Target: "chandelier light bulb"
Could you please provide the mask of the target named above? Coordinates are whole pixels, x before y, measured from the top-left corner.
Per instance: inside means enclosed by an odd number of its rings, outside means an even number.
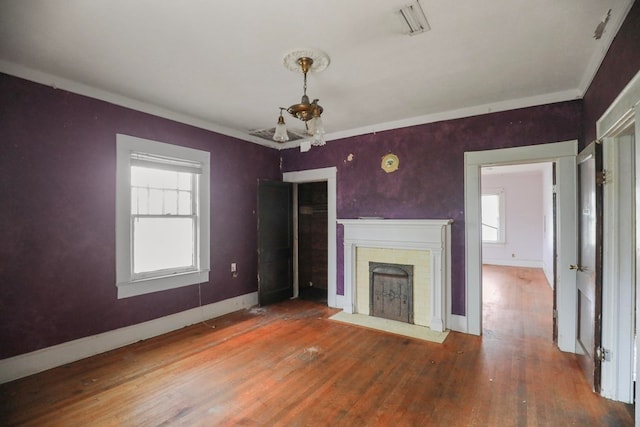
[[[284,119],[282,115],[282,108],[280,114],[276,127],[273,138],[275,142],[285,142],[289,140],[289,138],[286,126]]]

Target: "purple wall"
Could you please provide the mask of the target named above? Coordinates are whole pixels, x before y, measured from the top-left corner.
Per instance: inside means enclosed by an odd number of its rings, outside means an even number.
[[[597,73],[584,97],[584,136],[583,143],[586,144],[596,139],[596,122],[613,102],[618,95],[640,70],[640,2],[636,2],[632,7],[619,31],[616,35]]]
[[[198,306],[198,287],[194,286],[118,300],[115,283],[115,178],[116,132],[204,150],[211,152],[211,268],[210,283],[202,285],[202,303],[206,304],[255,291],[257,287],[256,224],[257,178],[280,179],[278,151],[193,127],[5,75],[0,73],[0,128],[3,132],[0,147],[0,229],[2,233],[0,248],[0,275],[3,284],[0,299],[0,359],[160,317]],[[233,279],[229,272],[230,262],[238,262],[239,276]]]
[[[116,299],[115,274],[115,133],[121,133],[210,151],[212,164],[211,201],[212,238],[210,283],[202,286],[203,305],[256,290],[256,182],[258,178],[279,179],[279,156],[276,151],[175,122],[0,74],[0,201],[0,273],[2,289],[0,296],[0,359],[179,312],[198,306],[198,288],[194,286],[121,300]],[[453,218],[453,314],[465,313],[464,274],[463,152],[577,139],[588,141],[595,139],[595,122],[640,68],[640,4],[634,4],[582,102],[574,101],[411,127],[335,141],[304,154],[293,148],[282,152],[284,172],[331,166],[338,167],[338,217],[381,216],[389,218]],[[400,157],[400,170],[388,175],[379,168],[381,156],[392,151]],[[338,292],[342,293],[342,230],[338,228]],[[238,262],[239,278],[230,278],[229,263]]]
[[[333,166],[337,166],[337,218],[357,218],[361,216],[378,216],[397,219],[429,219],[452,218],[452,309],[454,314],[465,314],[464,269],[464,152],[555,142],[578,139],[581,131],[582,110],[580,101],[567,102],[392,130],[329,142],[325,147],[315,147],[303,154],[297,148],[283,151],[283,171],[305,170]],[[381,157],[391,152],[399,156],[399,171],[387,175],[380,167]],[[343,270],[342,230],[338,229],[338,293],[343,294]],[[347,159],[353,153],[353,161]]]
[[[388,218],[453,218],[452,237],[452,313],[465,315],[464,272],[464,245],[463,152],[539,144],[578,139],[581,146],[595,138],[595,123],[640,68],[640,4],[636,3],[629,12],[583,100],[491,114],[388,131],[330,142],[327,146],[313,149],[305,154],[291,148],[283,152],[283,171],[302,170],[333,166],[338,167],[338,218],[356,218],[360,216],[382,216]],[[381,157],[390,151],[400,156],[400,170],[387,176],[379,167]],[[343,294],[343,255],[342,251],[343,231],[338,227],[338,293]],[[355,158],[350,162],[346,157],[352,153]]]

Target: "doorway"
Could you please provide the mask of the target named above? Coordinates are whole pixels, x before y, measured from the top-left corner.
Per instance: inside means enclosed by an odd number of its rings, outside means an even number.
[[[515,314],[519,319],[550,326],[543,333],[550,342],[555,340],[553,314],[555,279],[555,212],[553,186],[553,162],[485,166],[481,168],[482,259],[483,267],[483,332],[500,333],[512,326],[494,320],[496,307],[502,304],[512,307],[522,307],[524,311]],[[530,311],[530,307],[538,307],[545,311],[535,313]],[[529,299],[529,305],[522,305],[521,298]],[[538,317],[545,317],[542,322]]]
[[[576,184],[576,169],[577,141],[563,142],[465,153],[465,219],[466,287],[467,305],[466,309],[467,333],[482,335],[482,260],[481,231],[481,179],[480,172],[482,166],[543,162],[556,162],[556,174],[557,260],[556,265],[561,266],[568,265],[575,262],[576,252],[576,208],[575,204]],[[575,352],[576,340],[576,317],[575,272],[565,268],[558,268],[556,289],[557,301],[558,346],[562,351]]]
[[[344,297],[343,295],[338,295],[337,282],[337,216],[336,179],[337,167],[330,167],[325,168],[283,173],[283,181],[293,183],[299,185],[306,183],[321,182],[326,182],[327,196],[327,264],[327,306],[335,308],[342,308]],[[298,297],[299,285],[299,281],[297,241],[297,236],[294,236],[294,297]],[[294,192],[294,221],[297,221],[298,204],[297,201],[297,192]],[[297,226],[294,225],[294,233],[297,233]]]
[[[298,298],[327,305],[328,286],[327,261],[327,248],[328,244],[327,235],[328,222],[327,207],[327,181],[314,182],[297,184],[297,238]]]

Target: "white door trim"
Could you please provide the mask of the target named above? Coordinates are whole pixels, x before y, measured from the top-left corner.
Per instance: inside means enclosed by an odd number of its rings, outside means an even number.
[[[342,308],[338,303],[337,288],[337,238],[336,234],[337,222],[337,184],[336,179],[337,171],[336,167],[324,168],[309,170],[289,172],[283,173],[283,181],[297,184],[302,183],[327,181],[327,228],[327,241],[328,257],[327,273],[328,299],[327,303],[329,307]],[[297,276],[297,261],[294,265],[294,276]]]
[[[625,164],[625,160],[633,151],[633,140],[637,141],[640,135],[640,130],[636,123],[636,112],[640,106],[640,71],[618,96],[596,124],[598,140],[602,140],[606,172],[608,177],[607,183],[604,187],[604,228],[602,346],[609,350],[610,358],[602,363],[601,383],[602,387],[601,394],[605,397],[630,403],[633,402],[634,343],[634,309],[637,317],[639,308],[638,295],[633,295],[639,279],[637,265],[640,224],[640,200],[635,196],[640,188],[640,183],[637,172],[633,185],[628,182],[629,175],[633,175],[633,169],[640,170],[640,154],[636,148],[634,165]],[[635,207],[635,218],[618,217],[625,212],[633,212]],[[640,423],[640,412],[636,405],[636,423]],[[635,244],[629,237],[633,231],[636,237]],[[633,134],[629,134],[630,128],[635,128]]]
[[[577,154],[577,140],[562,142],[465,153],[465,249],[466,277],[465,286],[466,296],[467,332],[480,336],[482,332],[482,275],[480,189],[480,167],[488,165],[501,165],[552,161],[556,161],[557,205],[557,217],[558,227],[557,231],[558,265],[557,301],[558,305],[558,345],[562,351],[575,352],[576,322],[575,272],[563,267],[575,263],[577,234],[576,217],[576,173],[575,158]]]

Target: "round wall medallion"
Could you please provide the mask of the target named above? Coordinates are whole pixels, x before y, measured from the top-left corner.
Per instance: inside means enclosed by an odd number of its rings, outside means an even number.
[[[388,154],[382,157],[381,167],[385,172],[389,173],[393,172],[397,170],[399,166],[399,159],[396,155],[392,154]]]
[[[311,72],[320,72],[327,68],[330,62],[329,57],[327,54],[319,50],[311,49],[297,49],[286,54],[283,59],[284,66],[291,71],[302,73],[302,71],[298,59],[306,57],[306,58],[310,58],[314,61],[309,70]]]

